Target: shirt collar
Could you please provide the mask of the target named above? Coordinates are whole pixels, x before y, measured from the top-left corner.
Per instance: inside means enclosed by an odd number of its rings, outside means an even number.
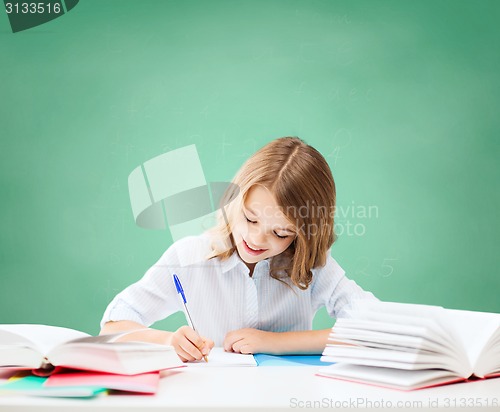
[[[239,255],[236,250],[235,250],[229,258],[225,260],[220,262],[223,274],[224,273],[228,272],[232,269],[239,265],[240,265],[244,268],[247,273],[249,270],[245,263],[241,259]],[[256,270],[262,266],[268,268],[269,266],[269,259],[265,259],[265,260],[258,262],[255,267],[253,276],[254,276],[261,271]]]
[[[239,264],[246,266],[242,260],[240,258],[237,252],[235,250],[232,255],[227,259],[220,262],[222,270],[223,274],[224,273],[228,272]]]

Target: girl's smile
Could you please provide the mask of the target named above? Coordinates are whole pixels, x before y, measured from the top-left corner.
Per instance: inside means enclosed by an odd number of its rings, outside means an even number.
[[[261,249],[250,247],[247,242],[243,238],[243,245],[244,245],[247,252],[252,255],[256,256],[261,254],[265,252],[268,249]]]

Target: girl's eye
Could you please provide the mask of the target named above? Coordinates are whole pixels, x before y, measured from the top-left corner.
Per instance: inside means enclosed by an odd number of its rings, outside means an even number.
[[[275,231],[274,233],[278,238],[283,239],[287,238],[289,236],[282,236],[278,235]]]
[[[249,218],[245,216],[247,215],[244,215],[246,220],[248,221],[246,222],[253,223],[258,223],[256,221],[252,221],[249,219],[247,219]]]

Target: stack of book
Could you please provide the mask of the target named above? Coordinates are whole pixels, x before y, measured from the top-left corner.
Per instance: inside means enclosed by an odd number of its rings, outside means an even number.
[[[317,375],[405,390],[410,390],[462,381],[490,378],[500,376],[500,314],[448,309],[434,306],[372,301],[358,301],[349,312],[349,317],[338,319],[333,327],[321,360],[336,363],[321,369]]]
[[[110,390],[151,394],[157,391],[161,370],[185,366],[171,346],[139,342],[116,342],[115,340],[124,334],[93,336],[72,329],[46,325],[10,324],[0,326],[0,373],[2,377],[11,376],[0,387],[2,393],[8,392],[19,394],[46,396],[91,397]]]

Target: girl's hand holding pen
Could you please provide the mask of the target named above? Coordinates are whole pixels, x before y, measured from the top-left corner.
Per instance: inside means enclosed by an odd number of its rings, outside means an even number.
[[[181,283],[177,275],[173,273],[173,280],[178,294],[182,299],[182,303],[184,307],[185,313],[189,326],[184,326],[180,328],[173,334],[171,343],[174,347],[177,353],[184,362],[203,359],[208,362],[207,355],[213,347],[214,343],[212,340],[202,337],[196,332],[192,319],[187,306],[187,300]]]
[[[175,348],[176,352],[183,362],[205,359],[214,346],[214,342],[210,339],[201,336],[189,326],[182,326],[172,335],[170,344]]]

